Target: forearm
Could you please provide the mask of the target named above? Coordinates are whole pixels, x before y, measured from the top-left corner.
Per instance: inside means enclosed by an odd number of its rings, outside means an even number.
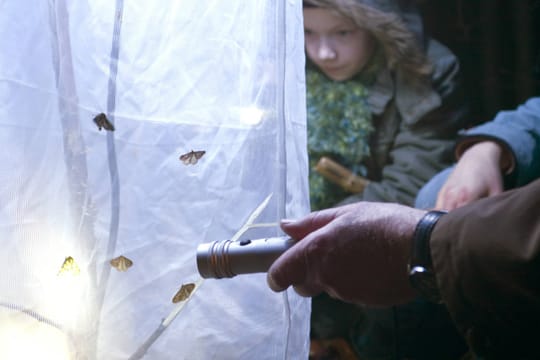
[[[431,251],[435,270],[442,297],[457,325],[465,335],[475,334],[476,337],[484,338],[496,346],[490,351],[529,351],[536,343],[529,337],[537,334],[540,321],[540,267],[538,263],[540,252],[540,224],[538,220],[540,204],[540,180],[527,187],[478,201],[470,205],[454,210],[440,220],[432,233],[431,242]]]

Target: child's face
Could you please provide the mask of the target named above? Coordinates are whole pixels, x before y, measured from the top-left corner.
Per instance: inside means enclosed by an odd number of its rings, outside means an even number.
[[[366,30],[359,28],[351,19],[333,14],[330,9],[320,8],[304,8],[303,12],[304,16],[305,41],[306,53],[310,60],[318,66],[320,70],[330,78],[337,81],[343,81],[352,78],[362,70],[374,52],[375,41],[372,35]]]

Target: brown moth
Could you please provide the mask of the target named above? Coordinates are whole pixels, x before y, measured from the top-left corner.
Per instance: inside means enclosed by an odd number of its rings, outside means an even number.
[[[80,273],[80,269],[79,267],[73,258],[73,257],[70,256],[66,257],[57,275],[67,275],[65,274],[74,275],[79,275]]]
[[[175,295],[172,300],[173,303],[177,303],[185,300],[188,299],[195,287],[195,283],[189,283],[187,284],[183,284],[176,294]]]
[[[126,271],[133,265],[133,261],[122,255],[110,260],[110,262],[111,266],[118,270],[122,272]]]
[[[103,128],[106,130],[113,131],[115,130],[114,126],[108,119],[104,113],[99,113],[101,114],[96,115],[93,120],[97,126],[99,131]]]
[[[196,164],[199,159],[205,154],[205,150],[197,151],[193,151],[193,150],[180,156],[179,159],[186,165],[192,165]]]

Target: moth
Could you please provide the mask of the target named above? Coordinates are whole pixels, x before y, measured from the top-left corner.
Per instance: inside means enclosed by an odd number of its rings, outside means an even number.
[[[96,115],[93,120],[97,126],[99,131],[103,128],[106,130],[113,131],[115,130],[114,126],[108,119],[104,113],[99,113],[101,114]]]
[[[127,271],[133,264],[133,261],[126,257],[122,255],[110,260],[110,265],[116,269],[117,270],[123,272]]]
[[[180,156],[179,159],[186,165],[193,165],[197,163],[200,158],[204,155],[206,151],[203,150],[199,151],[193,151],[193,150]]]
[[[73,258],[73,257],[69,256],[64,258],[65,259],[58,273],[58,275],[68,275],[66,274],[75,275],[79,275],[80,273],[80,269],[79,267]]]
[[[183,284],[176,294],[175,295],[172,300],[173,303],[177,303],[185,300],[188,299],[195,287],[195,283],[189,283],[187,284]]]

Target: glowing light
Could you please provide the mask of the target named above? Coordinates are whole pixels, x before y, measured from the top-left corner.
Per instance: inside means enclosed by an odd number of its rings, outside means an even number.
[[[259,124],[262,120],[264,113],[265,112],[261,109],[256,107],[247,107],[239,109],[239,120],[244,123],[250,125],[255,125]]]
[[[70,352],[69,340],[67,336],[59,330],[53,327],[23,315],[11,316],[7,320],[0,317],[0,359],[6,360],[25,359],[62,360],[72,358]]]

